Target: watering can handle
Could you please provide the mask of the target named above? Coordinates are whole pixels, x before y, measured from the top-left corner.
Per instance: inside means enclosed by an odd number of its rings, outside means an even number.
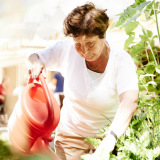
[[[34,79],[30,78],[29,77],[28,84],[33,83]]]
[[[51,121],[52,123],[54,113],[53,106],[53,105],[49,91],[44,77],[42,73],[40,73],[39,78],[40,81],[42,85],[42,87],[45,97],[47,105],[48,114],[48,118],[46,122],[44,123],[48,123],[46,125],[48,124],[48,126]],[[28,84],[33,83],[34,79],[30,78],[29,79]]]
[[[51,98],[51,94],[50,96],[49,90],[44,77],[42,73],[40,73],[39,77],[39,81],[40,80],[42,85],[42,89],[43,89],[47,104],[48,114],[48,118],[46,122],[46,124],[47,122],[49,126],[50,122],[52,122],[54,113],[53,104]]]

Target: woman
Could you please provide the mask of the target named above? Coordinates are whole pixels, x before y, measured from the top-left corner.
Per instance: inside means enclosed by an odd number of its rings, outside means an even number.
[[[61,113],[61,119],[56,131],[55,146],[57,155],[63,160],[79,160],[81,155],[87,153],[88,149],[93,148],[84,139],[87,137],[94,137],[105,124],[111,124],[105,117],[106,117],[112,121],[109,131],[105,133],[104,138],[99,147],[93,155],[97,156],[102,148],[104,148],[106,152],[112,152],[115,146],[116,138],[118,138],[124,133],[128,126],[133,115],[137,108],[138,92],[138,82],[134,63],[131,57],[127,52],[112,45],[106,39],[106,33],[109,23],[109,19],[105,11],[107,10],[96,9],[93,3],[88,3],[74,9],[64,20],[64,26],[63,30],[65,35],[74,38],[72,39],[60,41],[51,47],[30,55],[27,61],[30,77],[37,78],[40,72],[45,68],[52,70],[56,70],[61,72],[65,79],[64,86],[64,94],[65,96]]]

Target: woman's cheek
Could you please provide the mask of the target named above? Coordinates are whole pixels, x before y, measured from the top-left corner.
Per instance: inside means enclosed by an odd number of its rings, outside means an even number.
[[[79,49],[75,48],[77,52],[81,57],[82,55],[81,49]]]

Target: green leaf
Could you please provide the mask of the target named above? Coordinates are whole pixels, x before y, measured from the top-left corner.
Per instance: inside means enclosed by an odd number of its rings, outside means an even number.
[[[140,35],[138,36],[142,39],[141,40],[145,42],[148,41],[148,36],[144,35]]]
[[[145,65],[146,66],[151,65],[155,65],[155,63],[154,62],[150,62]]]
[[[103,139],[103,134],[102,133],[100,134],[96,134],[96,137]]]
[[[132,123],[132,127],[133,126],[139,123],[139,121],[138,120],[134,120]]]
[[[155,66],[153,65],[147,65],[146,70],[148,74],[153,74],[155,71]]]
[[[139,69],[137,69],[137,74],[139,75],[143,75],[144,73],[144,71]]]
[[[129,36],[135,36],[135,32],[131,32],[130,31]]]
[[[85,140],[87,141],[91,144],[96,148],[98,148],[99,144],[100,144],[101,140],[96,138],[87,137]]]
[[[160,65],[157,65],[159,66],[155,66],[157,67],[155,68],[157,73],[159,73],[160,75]]]
[[[144,29],[142,27],[142,31],[144,35],[147,35]]]
[[[135,38],[136,37],[130,36],[129,37],[125,42],[124,47],[124,49],[127,49],[130,44],[132,43]]]
[[[132,47],[131,46],[131,50],[130,54],[133,58],[134,57],[139,53],[143,52],[145,50],[145,46],[143,42],[141,40],[141,42],[137,44]]]
[[[131,21],[136,20],[143,11],[145,8],[150,2],[149,0],[148,2],[144,2],[140,4],[140,5],[135,8],[127,8],[125,11],[120,17],[116,25],[116,27],[124,27],[124,26],[129,24]]]
[[[149,84],[158,85],[153,81],[151,81],[146,84]]]
[[[153,33],[152,31],[148,30],[147,31],[148,37],[152,37]]]
[[[144,12],[145,14],[146,19],[147,21],[153,18],[150,17],[154,14],[153,5],[155,1],[156,0],[154,0],[149,4],[148,4]]]
[[[142,136],[140,138],[140,142],[143,143],[143,146],[146,147],[149,145],[150,141],[151,140],[147,137],[149,137],[149,133],[147,129],[146,131],[142,131]]]
[[[153,160],[154,154],[152,150],[150,150],[146,153],[149,160]]]
[[[147,5],[146,10],[151,9],[153,9],[153,7],[152,7],[155,1],[156,0],[152,0],[150,4]]]
[[[147,1],[145,0],[135,0],[135,3],[131,5],[128,7],[126,8],[134,8],[140,5],[142,3]]]
[[[110,28],[109,31],[114,28],[115,28],[118,21],[115,21]]]
[[[155,5],[155,9],[160,9],[160,2],[157,1]]]
[[[125,31],[128,36],[136,27],[137,29],[137,27],[139,23],[137,22],[130,22],[129,24],[125,26]]]
[[[151,37],[152,37],[153,33],[153,32],[149,30],[145,31],[142,27],[142,31],[144,35],[144,36]]]
[[[159,146],[153,149],[154,156],[155,158],[159,156],[160,154],[160,147]]]
[[[155,75],[151,74],[146,74],[144,75],[140,75],[140,77],[138,78],[143,79],[145,77],[150,77],[148,76],[155,77]]]

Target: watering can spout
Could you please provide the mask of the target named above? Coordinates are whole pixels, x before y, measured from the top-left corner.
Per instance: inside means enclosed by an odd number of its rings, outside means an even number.
[[[49,142],[42,137],[41,138],[40,136],[34,144],[32,148],[31,147],[31,152],[34,154],[47,158],[50,160],[61,160],[49,146]]]

